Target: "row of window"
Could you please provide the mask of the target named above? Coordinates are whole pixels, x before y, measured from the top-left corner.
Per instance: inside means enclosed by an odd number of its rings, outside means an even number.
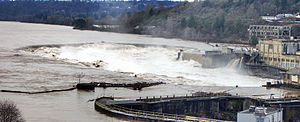
[[[283,63],[276,63],[275,65],[283,67],[299,67],[299,65],[297,64]]]
[[[281,58],[283,59],[278,58],[274,58],[268,57],[270,58],[266,57],[263,57],[263,60],[276,61],[288,62],[295,63],[295,62],[298,63],[300,62],[299,60],[293,60],[287,59]]]
[[[290,27],[286,26],[250,26],[249,29],[290,29]]]
[[[282,33],[280,34],[276,32],[257,32],[253,33],[252,31],[252,35],[285,35],[285,33]]]

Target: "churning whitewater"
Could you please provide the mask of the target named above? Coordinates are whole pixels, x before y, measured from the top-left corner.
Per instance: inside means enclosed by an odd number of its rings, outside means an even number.
[[[138,77],[145,77],[149,78],[149,76],[159,78],[165,81],[170,82],[177,84],[181,84],[203,86],[236,86],[234,85],[243,86],[260,86],[270,79],[265,79],[238,73],[240,71],[230,67],[211,69],[202,68],[198,62],[192,61],[188,61],[176,60],[177,54],[180,48],[174,47],[152,46],[141,46],[125,44],[99,43],[93,44],[87,44],[72,46],[48,47],[41,47],[34,50],[33,53],[41,56],[55,58],[69,62],[83,64],[91,66],[95,66],[95,64],[101,68],[105,70],[113,71],[118,72],[130,72]]]

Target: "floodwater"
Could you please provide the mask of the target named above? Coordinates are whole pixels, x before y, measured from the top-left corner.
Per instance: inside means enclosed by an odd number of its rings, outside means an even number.
[[[85,75],[81,82],[101,81],[110,82],[135,82],[140,81],[151,82],[159,80],[167,82],[169,84],[160,85],[146,88],[140,91],[123,88],[98,88],[93,92],[79,91],[75,90],[71,91],[53,93],[35,94],[24,94],[6,93],[0,92],[0,99],[8,99],[14,101],[20,109],[26,120],[32,122],[49,122],[56,121],[60,122],[79,121],[103,121],[107,122],[112,121],[126,121],[119,118],[109,117],[94,110],[93,103],[87,101],[103,96],[113,96],[122,99],[131,99],[149,96],[184,95],[199,91],[216,92],[226,92],[243,96],[262,97],[269,97],[272,93],[276,97],[281,97],[284,95],[296,95],[300,92],[281,89],[266,89],[258,86],[262,83],[264,79],[251,76],[242,75],[232,71],[233,74],[226,74],[226,69],[219,69],[215,71],[210,71],[205,69],[199,68],[197,63],[193,62],[176,61],[172,59],[176,54],[179,48],[209,50],[213,50],[216,48],[203,43],[193,42],[176,39],[172,39],[156,38],[148,36],[102,32],[73,30],[71,27],[64,26],[10,22],[0,22],[0,90],[7,90],[38,91],[55,89],[68,88],[77,83],[78,79],[74,76],[79,73],[84,73]],[[54,44],[65,45],[58,48],[45,48],[37,52],[18,50],[20,48],[35,45],[52,45]],[[82,64],[82,62],[91,63],[96,60],[103,60],[106,64],[100,68],[94,68]],[[171,48],[163,47],[138,47],[129,44],[158,45],[166,45]],[[114,46],[113,50],[101,50],[104,46]],[[46,55],[45,50],[54,52],[55,57]],[[247,84],[243,87],[235,88],[235,84],[243,85],[243,81]],[[84,44],[77,46],[71,46],[65,44]],[[239,79],[231,79],[235,76],[239,76]],[[138,77],[133,77],[133,74],[138,74]],[[210,75],[216,71],[217,75]],[[156,56],[155,60],[150,58]],[[113,61],[124,61],[122,62],[111,62]],[[129,54],[123,56],[120,52],[124,54]],[[124,45],[120,44],[115,43],[124,43]],[[179,70],[175,71],[174,67]]]

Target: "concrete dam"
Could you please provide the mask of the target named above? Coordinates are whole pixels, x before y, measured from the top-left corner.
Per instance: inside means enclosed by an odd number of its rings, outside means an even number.
[[[182,49],[178,54],[178,55],[177,59],[186,60],[193,60],[200,63],[200,65],[201,63],[203,68],[214,68],[227,66],[229,63],[235,59],[241,59],[239,58],[243,57],[236,54],[230,52],[224,53],[221,51],[205,51],[205,53],[198,51],[194,51],[184,52]],[[236,62],[239,63],[241,62]],[[239,61],[241,60],[237,60]]]
[[[272,66],[266,64],[260,60],[260,55],[256,52],[235,52],[229,49],[225,50],[227,51],[207,51],[203,52],[199,51],[186,51],[181,50],[178,54],[177,60],[193,60],[201,64],[203,68],[215,68],[224,67],[242,69],[246,69],[244,70],[247,74],[265,78],[280,79],[282,79],[282,75],[281,72],[285,72],[286,70]]]

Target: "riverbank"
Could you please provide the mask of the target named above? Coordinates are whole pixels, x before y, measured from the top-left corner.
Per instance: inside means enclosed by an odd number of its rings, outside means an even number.
[[[197,39],[187,39],[182,37],[174,36],[167,36],[159,34],[157,36],[157,34],[155,35],[150,33],[144,32],[138,32],[141,30],[137,29],[136,31],[126,32],[128,31],[120,31],[122,30],[126,30],[121,28],[126,28],[121,25],[95,25],[95,26],[88,28],[74,28],[72,29],[81,30],[88,30],[102,32],[106,32],[123,33],[129,34],[144,35],[148,35],[152,37],[156,37],[163,38],[171,39],[175,38],[180,39],[193,41],[207,43],[213,43],[230,44],[239,44],[253,46],[249,41],[233,40],[229,41],[219,40],[207,40],[199,38]],[[108,28],[98,27],[101,26],[112,26],[115,28]],[[148,28],[146,27],[138,27],[141,28]]]
[[[103,29],[98,27],[94,27],[82,28],[77,28],[72,25],[53,24],[49,23],[45,23],[39,22],[41,23],[35,22],[22,22],[20,23],[38,24],[52,25],[65,26],[72,28],[75,30],[84,31],[88,31],[105,32],[111,32],[121,34],[130,34],[146,36],[150,36],[154,38],[158,38],[173,39],[188,40],[186,39],[181,37],[175,36],[171,36],[155,35],[148,33],[141,33],[133,32],[119,31],[125,29],[119,29],[123,26],[119,25],[101,25],[104,26],[117,26],[117,28],[109,29]],[[230,41],[214,40],[204,40],[200,38],[199,39],[189,40],[190,41],[200,42],[205,43],[212,43],[229,44],[237,44],[253,46],[250,42],[246,41],[234,40]],[[1,21],[4,22],[19,22],[17,21]]]

